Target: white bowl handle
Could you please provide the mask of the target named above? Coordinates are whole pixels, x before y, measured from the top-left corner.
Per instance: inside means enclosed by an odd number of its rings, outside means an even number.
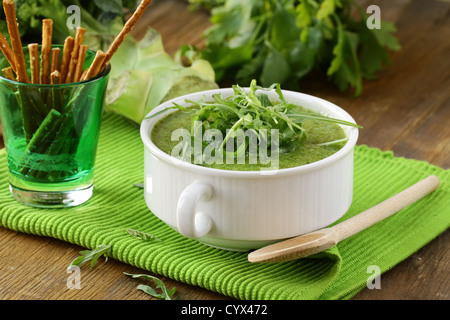
[[[183,235],[190,238],[198,238],[202,237],[208,233],[212,226],[212,222],[207,214],[200,212],[196,212],[197,205],[199,201],[208,201],[212,195],[212,186],[209,184],[201,182],[194,182],[183,190],[178,201],[177,210],[177,227],[179,232]]]

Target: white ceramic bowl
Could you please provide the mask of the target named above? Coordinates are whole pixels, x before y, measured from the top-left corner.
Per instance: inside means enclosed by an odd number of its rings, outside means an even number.
[[[292,168],[264,172],[260,171],[235,171],[215,169],[191,164],[171,156],[158,149],[150,139],[152,129],[156,122],[173,110],[171,110],[150,119],[144,119],[141,125],[140,132],[144,147],[144,190],[145,200],[152,213],[183,235],[208,245],[228,250],[245,251],[258,248],[271,243],[326,227],[337,220],[347,211],[351,204],[353,191],[353,154],[358,135],[358,129],[350,126],[342,126],[349,139],[345,146],[336,153],[325,159],[309,164]],[[322,99],[297,92],[282,90],[286,101],[317,111],[325,115],[355,123],[354,119],[340,107]],[[154,109],[149,116],[168,107],[172,106],[172,102],[187,106],[185,99],[198,100],[204,97],[209,100],[214,93],[221,93],[225,98],[233,93],[232,88],[199,92],[187,95],[166,102]],[[278,95],[273,91],[268,91],[269,98],[277,99]]]

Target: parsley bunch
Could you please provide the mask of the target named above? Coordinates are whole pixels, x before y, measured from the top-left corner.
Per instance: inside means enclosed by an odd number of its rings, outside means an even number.
[[[353,0],[224,0],[212,3],[211,16],[212,27],[206,31],[206,45],[205,49],[192,48],[202,57],[210,61],[216,72],[217,81],[229,81],[240,84],[247,83],[255,77],[264,87],[276,82],[285,87],[295,87],[299,80],[314,70],[321,72],[342,91],[350,87],[355,89],[355,95],[362,93],[362,79],[371,79],[385,65],[390,65],[389,50],[399,50],[400,46],[394,34],[396,30],[393,24],[381,20],[380,29],[369,29],[366,23],[368,16],[363,9]],[[189,0],[193,3],[199,3],[195,0]]]

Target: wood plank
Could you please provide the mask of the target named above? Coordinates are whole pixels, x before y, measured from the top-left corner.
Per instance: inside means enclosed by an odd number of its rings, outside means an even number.
[[[450,300],[450,279],[447,274],[450,267],[450,252],[449,247],[450,233],[448,231],[439,236],[428,245],[422,248],[410,257],[380,276],[381,289],[371,289],[365,288],[352,299],[357,300]]]
[[[184,299],[207,299],[220,300],[228,298],[213,292],[183,284],[112,259],[105,262],[104,258],[100,258],[95,268],[90,268],[88,264],[81,266],[81,288],[69,289],[67,282],[72,283],[70,277],[73,273],[67,273],[67,268],[84,248],[51,238],[19,233],[8,229],[0,228],[0,291],[0,299],[11,300],[84,300],[88,299],[97,300],[153,300],[156,299],[136,289],[138,284],[145,283],[140,280],[131,278],[123,274],[125,272],[135,274],[143,273],[156,276],[162,280],[169,289],[175,287],[178,295]]]
[[[173,0],[167,1],[155,1],[143,16],[133,31],[133,35],[138,39],[142,37],[147,27],[149,26],[157,31],[161,34],[162,39],[166,52],[173,57],[178,49],[183,45],[193,45],[201,48],[204,44],[203,32],[212,25],[209,20],[209,13],[203,10],[198,10],[191,12],[189,5],[186,1]]]

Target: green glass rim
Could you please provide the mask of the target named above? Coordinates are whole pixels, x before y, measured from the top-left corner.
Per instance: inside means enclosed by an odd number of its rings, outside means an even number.
[[[12,80],[4,77],[0,71],[0,80],[16,85],[20,85],[33,87],[46,88],[50,88],[67,87],[76,86],[93,82],[99,81],[107,76],[111,70],[111,66],[108,62],[103,71],[93,78],[82,81],[68,83],[58,84],[37,84],[20,82],[16,80]],[[63,49],[63,45],[54,44],[51,48],[59,48]],[[95,55],[96,52],[88,48],[88,52]],[[0,60],[0,64],[7,59],[3,56]],[[28,46],[25,46],[21,49],[28,51]],[[42,45],[39,45],[40,49]]]

